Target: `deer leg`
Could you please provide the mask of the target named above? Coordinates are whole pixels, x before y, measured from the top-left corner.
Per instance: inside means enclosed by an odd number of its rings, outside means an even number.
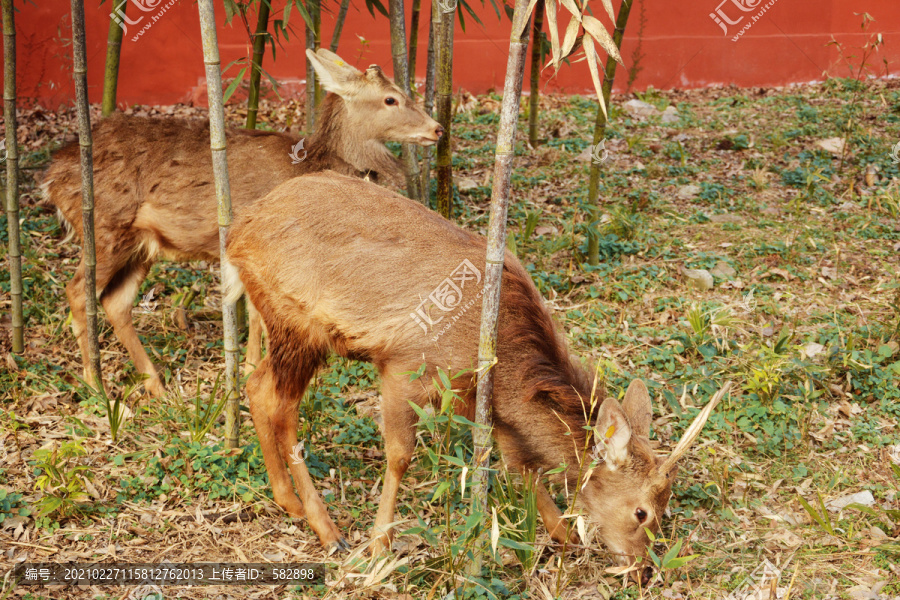
[[[393,523],[397,496],[401,480],[408,468],[415,448],[415,437],[417,418],[416,414],[409,405],[407,401],[416,397],[415,390],[401,375],[387,376],[382,372],[383,420],[384,426],[383,430],[387,465],[380,503],[369,549],[373,557],[379,556],[390,546],[393,533],[391,525]]]
[[[244,368],[245,375],[252,373],[260,363],[262,355],[262,348],[263,326],[261,316],[259,312],[254,306],[251,301],[247,297],[247,303],[249,322],[249,326],[247,346]]]
[[[533,490],[536,495],[536,501],[537,507],[546,528],[549,533],[552,540],[560,544],[566,543],[566,534],[567,524],[565,519],[562,519],[562,513],[551,496],[543,483],[534,476]],[[573,528],[570,532],[568,538],[568,544],[579,544],[580,542],[577,532]]]
[[[299,402],[318,363],[312,360],[296,366],[295,376],[302,379],[302,386],[290,398],[278,392],[274,372],[269,357],[265,357],[247,381],[247,388],[251,413],[258,435],[275,500],[286,512],[295,517],[306,517],[324,547],[339,549],[348,545],[327,513],[325,506],[317,492],[302,458],[302,450],[298,447],[296,434]],[[291,480],[292,475],[300,496],[295,493]]]
[[[101,294],[101,301],[118,339],[125,347],[136,369],[148,378],[143,382],[147,392],[155,397],[162,397],[165,391],[164,386],[152,362],[142,344],[134,327],[132,316],[132,309],[135,297],[151,266],[150,261],[135,259],[120,269]]]

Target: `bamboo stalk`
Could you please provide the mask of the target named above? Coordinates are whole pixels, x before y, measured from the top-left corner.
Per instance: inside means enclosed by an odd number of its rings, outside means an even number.
[[[410,86],[410,79],[406,42],[404,0],[389,0],[392,58],[395,82],[407,96],[412,97]],[[419,167],[415,149],[412,144],[402,144],[402,157],[407,183],[407,191],[410,198],[421,202],[422,198],[419,192]]]
[[[599,191],[601,164],[597,163],[592,160],[590,170],[588,207],[590,207],[590,217],[591,225],[588,229],[588,264],[594,266],[599,265],[599,233],[594,226],[598,222],[600,209],[599,202]],[[613,36],[613,41],[617,48],[621,49],[622,42],[633,2],[633,0],[623,0],[618,12]],[[611,57],[607,57],[604,80],[602,87],[603,99],[605,106],[609,107],[618,63]],[[592,143],[596,147],[604,137],[608,121],[606,113],[598,106]]]
[[[426,69],[425,91],[424,96],[424,110],[429,116],[433,116],[435,88],[435,55],[434,46],[435,28],[433,22],[429,22],[429,30]],[[433,155],[433,148],[430,146],[423,149],[423,155],[421,178],[422,182],[420,188],[422,192],[423,204],[430,207],[431,160]]]
[[[111,16],[110,20],[107,44],[107,51],[102,102],[102,114],[105,118],[116,111],[117,88],[122,40],[124,32],[123,26]],[[128,2],[122,2],[120,15],[124,16]],[[115,0],[112,0],[114,12],[116,11]]]
[[[7,179],[5,208],[7,217],[10,279],[12,335],[12,352],[19,354],[24,353],[24,328],[20,233],[19,228],[19,166],[17,142],[16,85],[16,41],[13,0],[2,0],[4,48],[4,105]]]
[[[445,131],[437,143],[435,167],[437,183],[437,195],[436,200],[438,212],[448,219],[452,217],[452,166],[451,147],[452,101],[453,84],[452,77],[452,55],[455,15],[454,11],[444,13],[439,3],[434,0],[433,9],[433,23],[437,23],[436,68],[436,106],[437,120]]]
[[[315,71],[309,58],[307,56],[306,61],[306,107],[307,111],[306,118],[306,134],[311,135],[315,130],[316,89],[318,84]],[[307,22],[305,27],[306,35],[306,48],[314,52],[317,48],[317,37],[315,29]],[[320,0],[307,0],[306,7],[311,20],[315,23],[314,11]]]
[[[231,199],[227,160],[220,56],[217,41],[213,0],[199,0],[198,4],[209,102],[210,140],[217,200],[221,264],[226,264],[226,234],[232,220]],[[237,326],[234,303],[226,302],[223,289],[222,312],[224,335],[226,416],[225,431],[226,448],[236,448],[238,444],[239,424],[239,386],[237,334]]]
[[[342,0],[335,26],[332,36],[332,40],[330,46],[330,50],[335,53],[337,52],[340,37],[349,7],[350,0]]]
[[[314,21],[315,47],[317,50],[321,45],[321,0],[308,0],[309,4],[313,11],[311,15]],[[324,99],[326,92],[318,78],[316,78],[314,88],[315,106],[316,110]]]
[[[418,46],[418,32],[420,20],[421,6],[421,0],[413,0],[409,39],[408,58],[409,84],[410,89],[416,91],[416,70]]]
[[[512,22],[512,30],[497,139],[490,214],[488,229],[483,301],[479,340],[475,423],[481,426],[473,430],[475,469],[473,476],[472,497],[473,511],[487,512],[487,472],[492,447],[490,426],[491,422],[491,398],[493,388],[501,288],[501,283],[506,245],[506,225],[509,202],[516,133],[528,45],[528,0],[516,0]],[[470,572],[480,575],[482,554],[477,552]]]
[[[96,280],[96,254],[94,228],[94,203],[92,141],[89,106],[87,93],[85,33],[83,0],[71,0],[73,47],[73,71],[76,93],[76,106],[78,114],[82,188],[83,239],[84,269],[88,350],[88,359],[95,381],[86,383],[93,385],[98,390],[102,389],[98,335]]]
[[[253,39],[253,49],[248,100],[248,110],[246,124],[246,129],[255,129],[258,111],[260,87],[262,71],[261,67],[264,56],[270,9],[269,0],[259,0],[258,16],[255,33]]]
[[[532,31],[532,42],[529,109],[529,141],[532,147],[536,147],[538,142],[538,124],[540,89],[539,90],[541,63],[541,34],[544,12],[544,0],[538,0],[535,9]]]

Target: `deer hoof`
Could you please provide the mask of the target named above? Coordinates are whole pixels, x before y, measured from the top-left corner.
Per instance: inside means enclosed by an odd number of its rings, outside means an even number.
[[[165,388],[163,384],[159,378],[152,378],[145,380],[144,385],[147,392],[152,396],[156,398],[162,398],[165,394]]]
[[[328,556],[332,555],[346,552],[350,550],[351,546],[349,542],[345,538],[341,537],[337,541],[329,543],[326,547],[326,551]]]

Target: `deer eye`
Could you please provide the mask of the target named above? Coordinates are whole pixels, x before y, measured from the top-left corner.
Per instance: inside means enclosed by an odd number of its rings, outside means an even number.
[[[386,97],[384,103],[389,106],[395,105],[397,104],[397,100],[395,98],[391,97]]]
[[[641,508],[637,508],[635,512],[635,515],[639,523],[643,523],[647,520],[647,515],[646,511]]]

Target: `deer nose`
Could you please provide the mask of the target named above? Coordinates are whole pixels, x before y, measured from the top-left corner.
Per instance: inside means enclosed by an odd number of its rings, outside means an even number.
[[[435,135],[439,138],[443,135],[444,131],[444,128],[440,125],[438,125],[435,130]]]
[[[641,571],[640,580],[642,586],[648,586],[653,576],[653,571],[652,567],[646,567]]]

